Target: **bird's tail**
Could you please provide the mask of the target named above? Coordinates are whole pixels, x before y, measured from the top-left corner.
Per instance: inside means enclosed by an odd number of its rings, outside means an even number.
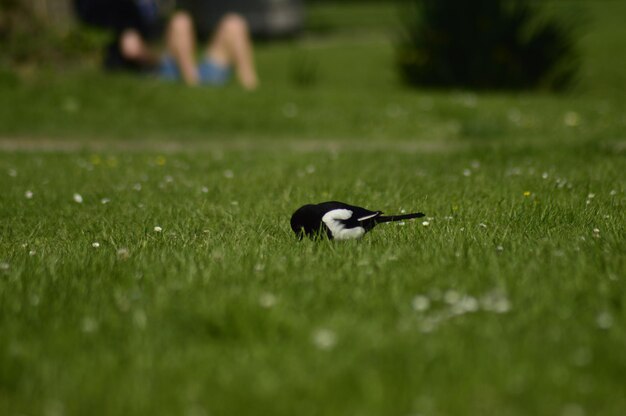
[[[374,219],[376,223],[382,223],[398,221],[424,217],[426,215],[423,213],[412,213],[408,214],[397,215],[387,216],[381,216],[377,217]]]

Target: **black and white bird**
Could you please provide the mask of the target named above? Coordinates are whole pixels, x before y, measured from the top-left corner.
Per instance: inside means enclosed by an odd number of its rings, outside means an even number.
[[[336,201],[330,201],[317,204],[304,205],[295,211],[291,218],[291,227],[298,238],[302,239],[305,235],[311,238],[317,238],[326,235],[329,239],[342,240],[356,239],[360,238],[378,224],[383,223],[425,217],[424,213],[416,213],[387,216],[383,216],[381,211],[373,211],[363,208]]]

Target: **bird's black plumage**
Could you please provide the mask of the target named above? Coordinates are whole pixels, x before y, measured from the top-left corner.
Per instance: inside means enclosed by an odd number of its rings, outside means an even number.
[[[381,211],[373,211],[360,207],[336,201],[330,201],[317,204],[304,205],[294,212],[291,218],[291,228],[300,239],[305,235],[311,238],[315,238],[325,235],[330,239],[336,239],[340,240],[360,238],[378,224],[382,223],[424,217],[424,213],[416,213],[388,216],[383,216]]]

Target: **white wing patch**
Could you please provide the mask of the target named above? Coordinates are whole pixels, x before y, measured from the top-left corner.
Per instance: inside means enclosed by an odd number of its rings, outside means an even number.
[[[365,234],[365,230],[363,227],[345,228],[345,225],[339,220],[346,220],[352,217],[353,212],[347,209],[338,209],[327,212],[322,218],[322,220],[332,233],[334,239],[339,240],[357,239],[361,237]]]
[[[359,220],[357,221],[362,221],[379,216],[381,214],[377,212],[357,219]]]

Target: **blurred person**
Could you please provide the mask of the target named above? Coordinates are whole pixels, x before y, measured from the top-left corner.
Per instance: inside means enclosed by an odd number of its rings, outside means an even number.
[[[210,40],[207,44],[198,63],[196,59],[196,31],[192,16],[186,11],[176,11],[167,19],[163,19],[158,0],[74,0],[76,12],[81,20],[88,24],[113,31],[114,39],[106,48],[104,64],[107,69],[115,69],[154,72],[165,79],[172,80],[181,79],[188,85],[224,85],[229,79],[233,69],[239,82],[244,88],[252,90],[258,86],[258,80],[253,57],[253,50],[247,23],[243,17],[234,13],[227,14],[220,19]],[[163,36],[164,33],[166,53],[161,56],[154,51],[149,44]]]

